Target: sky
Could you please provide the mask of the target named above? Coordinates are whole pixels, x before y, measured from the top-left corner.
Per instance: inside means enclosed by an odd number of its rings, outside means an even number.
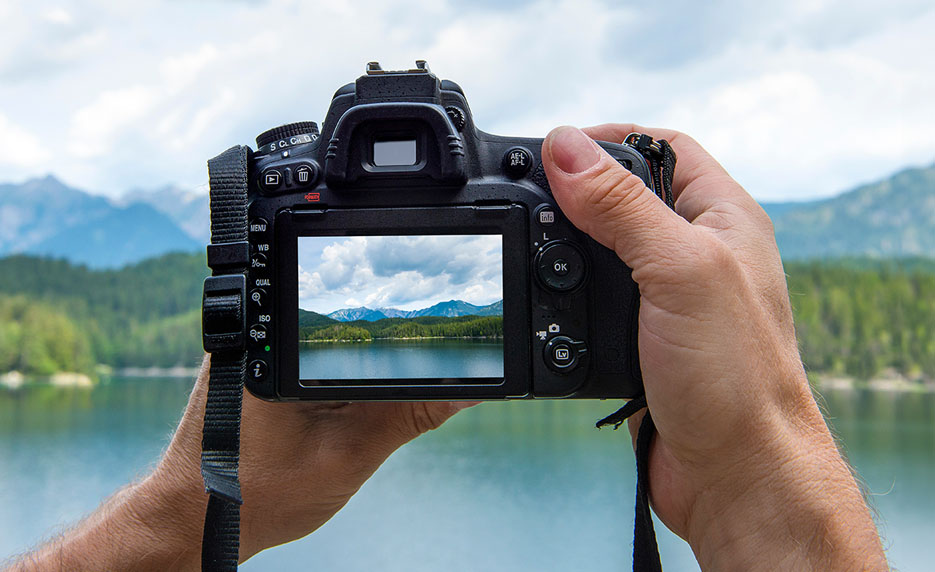
[[[359,307],[416,310],[426,308],[443,301],[460,300],[477,305],[487,305],[502,299],[502,237],[498,235],[435,235],[421,236],[298,237],[298,272],[299,308],[326,315],[338,309]]]
[[[15,182],[51,173],[73,186],[112,197],[133,188],[155,188],[169,184],[206,191],[205,160],[234,144],[252,143],[255,135],[278,124],[302,120],[322,121],[334,90],[362,75],[366,61],[379,60],[386,69],[407,68],[424,58],[438,76],[456,81],[464,88],[478,127],[495,134],[542,137],[556,125],[628,122],[673,128],[694,135],[759,201],[802,200],[835,194],[909,166],[930,165],[935,159],[935,7],[931,0],[879,1],[850,0],[721,1],[517,0],[510,2],[447,0],[403,1],[256,1],[106,0],[22,2],[0,1],[0,182]]]

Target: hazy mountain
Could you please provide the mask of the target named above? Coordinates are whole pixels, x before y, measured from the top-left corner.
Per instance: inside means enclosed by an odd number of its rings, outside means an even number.
[[[115,267],[172,251],[202,252],[209,233],[207,195],[170,186],[148,191],[133,190],[114,201],[69,187],[50,175],[17,184],[0,184],[0,257],[16,253],[30,253],[63,258],[97,268]],[[935,258],[935,166],[906,169],[880,181],[867,184],[829,199],[806,202],[768,203],[763,205],[772,218],[781,252],[785,259],[824,258],[848,256],[895,257],[918,256]],[[339,310],[343,320],[430,315],[455,316],[483,311],[460,301],[451,301],[413,312],[389,308],[360,308]]]
[[[438,303],[428,308],[411,312],[407,317],[435,316],[454,317],[469,315],[487,316],[502,315],[502,300],[486,306],[476,306],[460,300],[450,300],[450,301]]]
[[[406,311],[393,308],[384,308],[372,309],[364,307],[342,309],[329,313],[326,317],[343,322],[356,320],[375,321],[386,318],[410,318],[427,316],[456,317],[468,315],[487,316],[502,316],[502,300],[486,306],[478,306],[459,300],[451,300],[439,303],[427,308],[410,311]]]
[[[148,204],[134,201],[118,203],[67,186],[51,175],[22,183],[0,185],[0,256],[17,253],[23,253],[65,258],[70,261],[98,268],[116,267],[173,251],[193,252],[203,249],[203,244],[184,232],[167,216]]]
[[[338,310],[327,314],[327,317],[339,321],[344,322],[360,320],[371,321],[375,321],[387,318],[388,316],[377,310],[370,309],[365,307],[359,307],[357,308],[350,308]]]
[[[935,258],[935,165],[927,167],[906,169],[880,181],[864,185],[829,199],[798,203],[767,203],[762,205],[773,220],[778,244],[784,259],[825,258],[848,256],[893,257],[919,256]]]
[[[90,195],[76,189],[68,187],[52,176],[27,181],[21,184],[0,184],[0,255],[28,251],[31,247],[48,239],[63,229],[95,220],[113,212],[113,207],[107,199]]]
[[[66,259],[73,263],[84,264],[93,268],[115,268],[171,252],[194,252],[203,247],[182,231],[167,217],[147,205],[136,203],[124,208],[117,208],[94,220],[65,228],[28,248],[27,253]]]
[[[120,200],[120,204],[144,203],[149,205],[170,218],[183,231],[193,239],[202,244],[207,244],[210,239],[210,215],[209,202],[207,193],[192,191],[172,184],[152,190],[134,189],[123,195]]]

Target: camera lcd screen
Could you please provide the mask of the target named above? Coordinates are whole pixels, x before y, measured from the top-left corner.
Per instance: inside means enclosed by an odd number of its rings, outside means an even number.
[[[410,139],[407,140],[375,141],[373,147],[373,164],[376,166],[412,166],[417,164],[417,149],[416,140]]]
[[[299,377],[302,385],[344,385],[411,383],[431,379],[436,383],[490,383],[492,378],[503,378],[503,283],[502,236],[498,234],[469,235],[339,236],[298,236],[298,333]]]

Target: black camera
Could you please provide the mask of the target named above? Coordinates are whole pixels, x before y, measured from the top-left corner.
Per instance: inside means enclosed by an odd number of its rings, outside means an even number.
[[[475,400],[529,398],[627,398],[643,393],[637,348],[638,291],[628,267],[612,252],[574,227],[563,215],[551,194],[540,159],[541,139],[498,137],[476,129],[463,90],[452,81],[438,80],[421,60],[413,70],[388,72],[371,62],[365,75],[336,91],[320,132],[313,121],[282,125],[258,136],[256,152],[245,151],[246,211],[222,216],[215,212],[223,200],[212,198],[212,228],[247,222],[249,251],[244,283],[217,276],[212,287],[206,283],[205,328],[206,349],[214,340],[237,339],[246,346],[246,387],[255,395],[268,400]],[[600,142],[602,147],[664,199],[662,184],[648,153],[659,153],[658,143],[638,134],[623,144]],[[228,321],[227,330],[210,316],[209,295],[227,289],[245,298],[245,313]],[[212,183],[223,181],[224,173],[212,173]]]

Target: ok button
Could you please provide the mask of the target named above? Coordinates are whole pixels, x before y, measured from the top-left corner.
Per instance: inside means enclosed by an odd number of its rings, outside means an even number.
[[[556,275],[561,276],[566,276],[569,272],[569,266],[568,262],[563,259],[558,259],[553,262],[553,271]]]
[[[536,257],[535,266],[536,272],[541,282],[547,289],[557,292],[569,292],[575,290],[584,282],[586,275],[586,261],[581,251],[572,243],[565,241],[552,241],[542,247]]]

